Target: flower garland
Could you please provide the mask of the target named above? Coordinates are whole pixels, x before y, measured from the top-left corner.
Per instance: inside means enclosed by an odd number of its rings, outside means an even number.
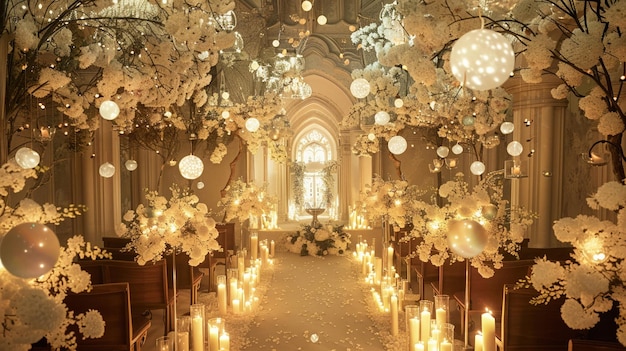
[[[597,210],[601,208],[617,212],[616,221],[602,220],[593,216],[580,215],[575,218],[563,218],[556,221],[553,227],[557,239],[565,243],[570,243],[574,248],[571,261],[561,262],[553,262],[543,258],[537,259],[529,278],[519,285],[535,288],[540,294],[530,301],[535,304],[544,304],[564,296],[565,300],[561,308],[562,319],[572,329],[589,329],[599,322],[601,313],[609,311],[616,305],[621,311],[616,319],[617,327],[617,339],[622,345],[626,345],[626,316],[624,312],[626,304],[626,260],[626,185],[615,181],[604,184],[598,188],[597,192],[587,199],[588,205]]]
[[[178,186],[174,185],[170,188],[172,196],[168,199],[160,195],[155,191],[147,191],[145,197],[148,205],[139,204],[135,210],[129,210],[123,217],[124,222],[120,223],[116,229],[117,235],[132,239],[127,247],[137,252],[137,262],[142,265],[148,262],[161,260],[165,254],[170,254],[173,250],[185,252],[190,257],[189,264],[194,267],[203,262],[209,252],[221,249],[216,239],[218,235],[216,227],[216,221],[210,217],[210,213],[206,205],[200,202],[197,196],[188,189],[181,190]]]
[[[329,224],[325,226],[314,227],[310,225],[303,225],[301,230],[292,235],[286,236],[286,246],[288,251],[305,256],[309,255],[314,256],[339,255],[344,255],[349,248],[351,242],[350,238],[350,234],[343,230],[343,225],[331,225]]]
[[[66,307],[63,301],[68,292],[80,293],[91,289],[90,275],[82,270],[75,260],[89,258],[93,259],[110,258],[109,254],[85,242],[81,236],[74,236],[67,241],[66,247],[61,247],[58,260],[49,272],[33,280],[28,280],[16,277],[0,267],[0,351],[29,350],[32,344],[45,337],[54,350],[62,348],[75,351],[77,334],[66,332],[69,325],[78,325],[83,338],[100,338],[104,333],[104,322],[100,313],[93,310],[76,315]],[[23,199],[14,207],[8,207],[5,198],[12,192],[17,193],[23,189],[27,179],[37,177],[37,171],[33,169],[23,169],[12,159],[0,167],[0,238],[7,234],[10,229],[22,223],[48,223],[57,224],[68,218],[74,218],[85,209],[79,206],[71,206],[67,208],[58,208],[51,204],[40,205],[30,199]]]

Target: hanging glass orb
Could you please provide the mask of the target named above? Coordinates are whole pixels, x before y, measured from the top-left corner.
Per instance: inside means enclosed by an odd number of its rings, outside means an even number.
[[[18,149],[15,155],[15,160],[19,166],[25,169],[31,169],[35,167],[39,164],[40,160],[40,155],[35,151],[27,147],[23,147]]]
[[[350,90],[353,96],[357,98],[364,98],[368,96],[370,92],[371,87],[369,82],[366,79],[362,78],[357,78],[352,82],[350,86]]]
[[[473,126],[475,123],[475,117],[473,116],[464,116],[462,120],[462,124],[465,126]]]
[[[375,121],[376,124],[380,125],[384,125],[390,122],[390,116],[388,112],[384,111],[380,111],[376,113],[374,117]]]
[[[509,77],[514,67],[515,56],[510,41],[506,39],[503,35],[494,31],[486,29],[477,29],[469,32],[460,37],[453,45],[450,57],[450,62],[453,74],[455,78],[468,88],[481,91],[496,88],[503,84]]]
[[[368,140],[373,141],[376,139],[376,135],[372,133],[369,133],[367,136]]]
[[[479,223],[473,220],[467,219],[456,220],[452,219],[448,223],[448,242],[450,250],[461,257],[468,258],[474,257],[481,253],[485,248],[488,242],[488,234],[484,227]]]
[[[464,151],[463,147],[459,144],[457,142],[452,148],[452,152],[457,155],[462,153]]]
[[[447,146],[439,146],[436,151],[437,155],[442,158],[446,158],[448,155],[450,150],[449,149]]]
[[[119,106],[115,102],[110,100],[106,100],[101,103],[99,108],[99,112],[102,117],[107,120],[113,120],[119,116],[120,110]]]
[[[217,17],[217,21],[220,27],[227,31],[228,32],[232,31],[236,26],[237,24],[237,18],[235,12],[231,10],[229,10],[229,11]]]
[[[196,185],[197,189],[203,189],[205,186],[206,185],[202,182],[198,182]]]
[[[503,122],[500,127],[500,131],[504,134],[506,135],[512,133],[514,130],[514,124],[511,122],[506,121],[508,122]]]
[[[396,98],[394,101],[394,105],[396,108],[400,108],[403,107],[404,103],[404,101],[400,98]]]
[[[202,175],[204,167],[203,162],[200,158],[194,155],[188,155],[184,157],[179,161],[179,170],[181,175],[186,179],[192,180],[196,179]]]
[[[245,125],[246,129],[250,132],[255,132],[259,129],[260,125],[260,123],[258,119],[254,117],[253,117],[246,119]]]
[[[523,151],[523,147],[521,143],[517,141],[511,141],[507,146],[507,153],[512,156],[519,156]]]
[[[319,17],[318,15],[317,21],[319,25],[326,25],[327,23],[327,17],[324,15],[320,15]]]
[[[405,138],[397,135],[397,136],[392,137],[388,142],[388,148],[391,153],[397,155],[401,154],[405,152],[407,148],[407,142]]]
[[[125,162],[125,166],[128,171],[133,171],[137,169],[138,165],[137,161],[133,160],[134,159],[130,159]]]
[[[311,10],[312,9],[312,5],[311,1],[306,0],[302,2],[301,6],[303,10],[303,11],[307,12]]]
[[[50,228],[43,224],[35,223],[21,223],[9,230],[4,236],[0,244],[0,260],[5,269],[14,276],[26,279],[36,278],[50,271],[57,262],[60,252],[60,244],[57,236]]]
[[[115,173],[115,166],[108,162],[104,162],[99,168],[99,175],[105,178],[111,178]]]
[[[470,170],[472,174],[477,175],[482,175],[485,171],[485,164],[480,161],[474,161],[470,166]]]

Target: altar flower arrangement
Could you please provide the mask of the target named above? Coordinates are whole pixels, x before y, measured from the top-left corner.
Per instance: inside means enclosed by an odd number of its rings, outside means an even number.
[[[328,224],[325,226],[316,227],[309,225],[303,225],[301,229],[294,234],[286,236],[286,247],[290,252],[297,253],[303,256],[309,256],[344,255],[349,248],[351,242],[350,238],[350,234],[343,230],[343,225],[334,225]]]
[[[497,175],[492,175],[482,180],[472,188],[463,179],[463,173],[458,173],[454,179],[441,185],[438,190],[439,196],[447,200],[443,206],[439,206],[432,202],[417,201],[412,203],[413,211],[411,236],[422,238],[415,252],[410,255],[416,257],[425,262],[429,261],[436,266],[441,266],[448,259],[452,262],[465,260],[451,249],[448,226],[451,221],[461,219],[468,219],[476,221],[485,228],[487,240],[484,249],[474,257],[469,258],[471,265],[476,268],[481,275],[486,278],[493,276],[495,269],[501,268],[505,253],[516,256],[524,237],[524,233],[534,220],[535,215],[523,209],[509,206],[508,200],[504,199],[502,194],[503,188],[502,183],[494,180]]]
[[[68,240],[66,246],[60,248],[59,258],[51,270],[39,277],[30,280],[15,276],[0,265],[0,351],[29,350],[32,344],[45,337],[53,349],[76,350],[76,337],[89,338],[100,338],[104,332],[104,322],[99,312],[92,310],[84,314],[76,315],[66,307],[63,301],[68,292],[80,293],[91,289],[90,276],[74,261],[79,258],[86,259],[110,258],[109,254],[88,243],[80,236],[74,236]],[[72,205],[66,208],[60,208],[48,203],[41,205],[28,198],[23,199],[15,206],[10,206],[5,199],[12,192],[17,193],[23,190],[28,179],[37,177],[38,171],[34,169],[23,169],[12,159],[0,167],[0,240],[11,228],[24,223],[43,223],[57,224],[68,218],[73,218],[83,212],[83,207]],[[67,332],[67,326],[78,324],[80,335]]]
[[[119,236],[126,237],[131,240],[127,247],[137,252],[137,262],[142,265],[148,262],[161,260],[164,255],[177,251],[185,252],[190,258],[189,263],[193,267],[203,262],[209,252],[221,249],[216,239],[218,235],[216,227],[216,221],[210,216],[210,212],[206,204],[200,202],[198,197],[188,189],[180,189],[176,184],[170,187],[171,197],[167,198],[160,195],[155,191],[147,191],[145,196],[147,203],[138,205],[136,209],[128,211],[123,217],[123,222],[118,225],[116,231]]]
[[[261,218],[264,214],[268,216],[278,201],[275,197],[267,193],[267,185],[258,186],[253,183],[246,183],[239,179],[233,182],[225,188],[225,194],[218,204],[224,215],[224,222],[235,220],[243,222],[251,218]]]
[[[580,215],[574,218],[567,217],[555,221],[553,228],[557,239],[574,247],[572,259],[565,262],[553,262],[543,258],[537,259],[530,276],[519,285],[532,287],[540,293],[531,302],[535,304],[545,304],[562,297],[566,298],[561,308],[562,319],[571,329],[589,329],[599,322],[601,313],[609,311],[615,306],[621,311],[615,321],[618,327],[616,338],[622,345],[626,345],[626,314],[624,313],[626,304],[626,260],[626,185],[616,181],[611,181],[600,186],[595,194],[591,195],[586,201],[592,209],[607,209],[616,213],[616,221],[604,220],[594,216]]]

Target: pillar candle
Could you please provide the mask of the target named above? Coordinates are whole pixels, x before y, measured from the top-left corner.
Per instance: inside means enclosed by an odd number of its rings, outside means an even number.
[[[438,347],[437,340],[433,338],[430,338],[428,342],[428,351],[437,351]]]
[[[197,316],[192,319],[192,343],[193,351],[204,351],[204,340],[203,331],[204,327],[202,318],[199,316]]]
[[[224,283],[219,283],[217,287],[217,296],[219,312],[224,316],[227,312],[227,299],[226,284]]]
[[[232,306],[232,300],[234,300],[237,296],[237,290],[238,282],[237,278],[231,277],[230,280],[229,289],[229,293],[231,304]]]
[[[440,345],[439,351],[453,351],[453,348],[451,343],[446,339],[444,339]]]
[[[219,351],[219,327],[215,325],[210,325],[209,328],[209,351]]]
[[[258,237],[257,233],[252,233],[250,237],[250,238],[251,260],[255,261],[258,257]]]
[[[414,317],[409,319],[409,342],[412,349],[420,340],[420,319],[416,317]]]
[[[414,351],[425,351],[425,348],[423,343],[421,342],[419,342],[414,345]]]
[[[399,331],[398,318],[398,298],[396,294],[392,295],[390,299],[391,323],[391,332],[392,336],[397,336]]]
[[[391,246],[390,245],[387,249],[387,272],[388,276],[391,276],[392,272],[393,263],[394,257],[394,248]]]
[[[474,347],[474,351],[483,351],[483,336],[480,334],[476,334],[475,336]]]
[[[244,294],[245,298],[241,300],[244,301],[250,296],[250,282],[251,276],[250,272],[245,272],[243,278],[243,291],[245,295]]]
[[[420,339],[426,346],[430,337],[431,315],[430,311],[421,311],[420,318],[420,326],[421,328]]]
[[[245,253],[241,252],[240,252],[237,257],[238,279],[243,279],[243,277],[245,270]]]
[[[447,314],[445,309],[441,308],[437,308],[436,311],[436,324],[439,326],[441,326],[447,323]]]
[[[483,339],[483,351],[496,351],[495,332],[495,320],[490,312],[486,312],[481,315],[481,328]]]
[[[187,332],[178,332],[177,343],[177,347],[176,351],[189,351],[189,333]]]
[[[232,305],[233,313],[235,314],[239,314],[241,311],[240,304],[240,300],[236,298],[232,300]],[[194,351],[196,351],[195,348]]]
[[[382,280],[382,260],[380,257],[376,257],[374,258],[374,262],[375,276],[376,274],[375,280],[375,284],[380,284],[380,283]]]
[[[224,333],[220,336],[219,341],[219,343],[220,351],[229,351],[230,349],[230,338],[228,333]]]
[[[274,257],[275,253],[275,241],[273,240],[271,240],[270,245],[270,253],[269,251],[270,257]]]

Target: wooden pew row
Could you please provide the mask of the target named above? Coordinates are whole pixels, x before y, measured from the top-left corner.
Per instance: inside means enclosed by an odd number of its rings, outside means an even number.
[[[92,283],[97,284],[102,284],[127,282],[131,292],[130,299],[133,310],[140,312],[148,310],[164,310],[164,336],[172,329],[176,318],[172,313],[175,298],[173,292],[168,283],[166,262],[163,260],[141,266],[135,262],[111,260],[85,260],[79,262],[81,268],[91,274]]]
[[[216,291],[216,276],[215,271],[218,265],[223,265],[225,270],[229,268],[229,264],[232,253],[234,253],[237,247],[235,237],[235,223],[221,223],[216,225],[219,234],[217,240],[222,250],[213,252],[208,254],[205,259],[198,267],[208,269],[208,273],[209,283],[208,292]]]
[[[576,339],[571,339],[568,343],[568,351],[622,351],[626,350],[626,347],[616,342],[598,341],[594,340]]]
[[[105,332],[101,338],[93,339],[83,339],[81,334],[77,334],[77,351],[140,351],[142,345],[145,341],[151,323],[149,319],[137,313],[132,309],[129,283],[113,283],[111,284],[95,284],[90,292],[84,292],[76,294],[71,293],[67,295],[64,301],[68,308],[77,314],[84,313],[90,309],[99,311],[105,323]],[[72,326],[75,331],[77,332],[76,326]]]

